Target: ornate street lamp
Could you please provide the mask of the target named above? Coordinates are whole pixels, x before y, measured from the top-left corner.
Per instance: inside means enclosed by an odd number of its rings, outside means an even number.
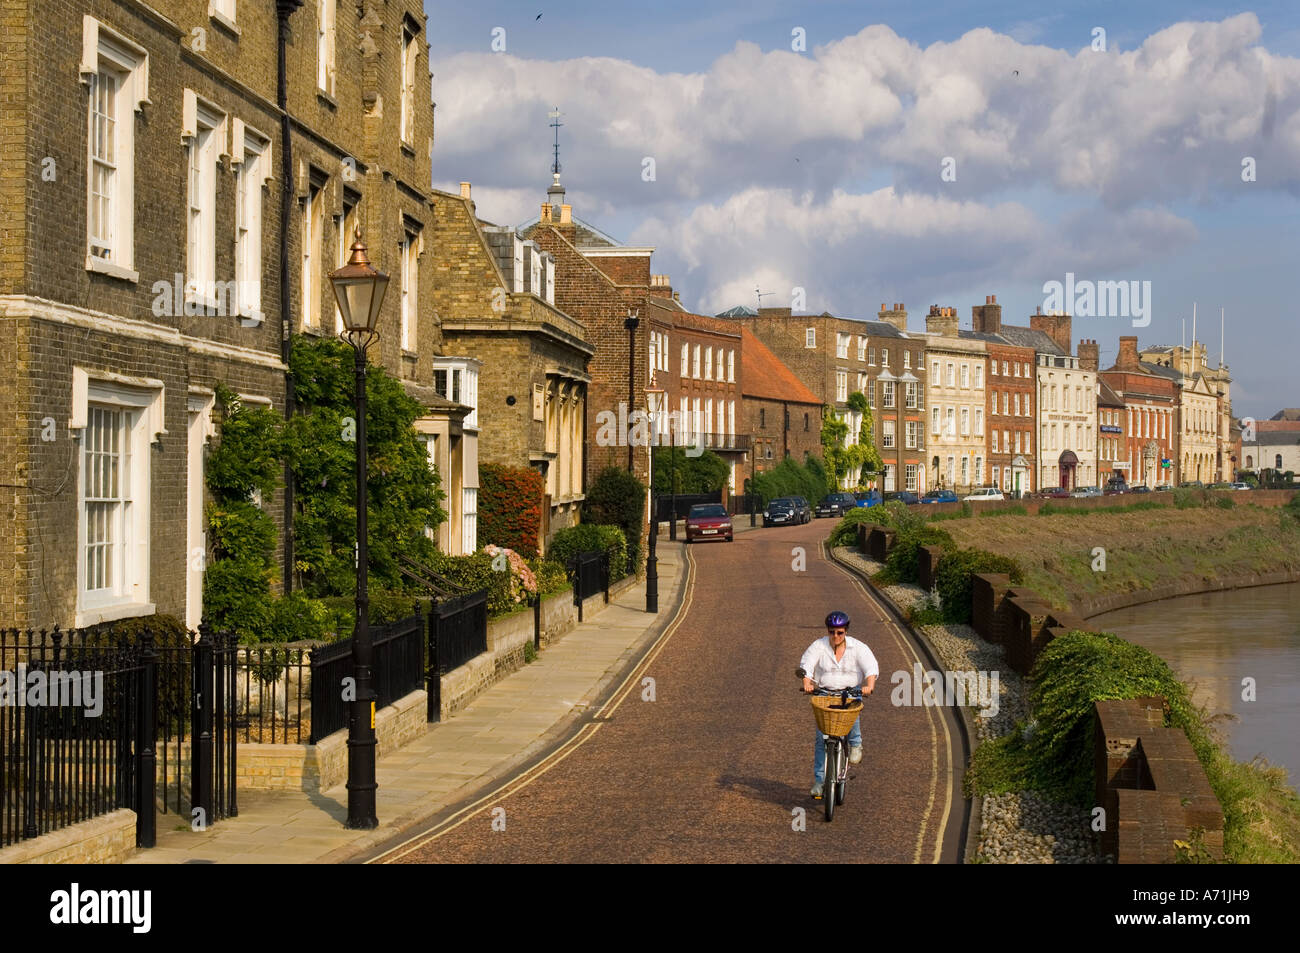
[[[665,396],[665,390],[657,386],[652,372],[649,385],[645,389],[650,427],[649,494],[650,513],[646,573],[646,612],[651,613],[658,613],[658,589],[656,543],[658,529],[657,510],[657,498],[654,488],[653,454],[658,443],[657,422],[657,410],[659,401]]]
[[[346,826],[350,829],[372,829],[378,826],[376,811],[376,771],[375,696],[372,673],[373,648],[368,625],[367,472],[366,415],[366,349],[379,337],[375,326],[390,278],[371,266],[358,227],[348,263],[328,275],[341,315],[344,329],[340,335],[352,345],[355,353],[356,483],[357,552],[356,557],[356,617],[352,653],[355,696],[350,709],[348,743],[348,815]]]

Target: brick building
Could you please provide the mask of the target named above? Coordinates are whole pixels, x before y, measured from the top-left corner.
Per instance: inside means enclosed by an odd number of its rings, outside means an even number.
[[[1300,473],[1300,409],[1283,409],[1266,421],[1246,421],[1240,424],[1242,446],[1239,457],[1243,462],[1243,468],[1252,471],[1268,470],[1283,474],[1287,472]]]
[[[724,313],[728,319],[739,322],[761,340],[810,392],[848,423],[848,442],[855,442],[862,425],[859,417],[847,404],[849,393],[864,393],[872,410],[874,443],[882,458],[883,470],[880,480],[870,479],[871,485],[882,484],[884,489],[925,489],[924,455],[925,451],[924,398],[926,383],[922,341],[906,332],[907,311],[900,303],[891,308],[881,307],[877,322],[829,315],[793,315],[790,308],[733,309]],[[845,477],[849,486],[857,485],[857,474]]]
[[[1036,381],[1038,389],[1038,454],[1039,486],[1045,488],[1058,486],[1068,490],[1097,484],[1096,453],[1096,353],[1094,341],[1091,350],[1082,347],[1079,357],[1072,354],[1070,314],[1030,315],[1030,330],[1042,333],[1048,340],[1037,347]]]
[[[764,472],[789,456],[802,463],[810,457],[822,455],[820,439],[822,402],[748,328],[742,326],[743,394],[743,430],[752,443],[753,453],[749,463],[752,472]]]
[[[564,202],[565,192],[557,173],[537,220],[520,227],[519,235],[553,257],[555,268],[554,306],[581,324],[594,351],[587,366],[586,479],[590,481],[603,469],[612,465],[631,470],[644,484],[648,482],[649,448],[629,446],[629,436],[635,433],[632,414],[647,410],[646,389],[650,382],[650,321],[643,319],[651,292],[651,247],[626,245],[573,216],[571,206]],[[608,427],[602,432],[603,413],[613,414],[620,423],[614,439],[607,439]]]
[[[432,238],[433,304],[439,317],[448,354],[471,354],[482,363],[477,393],[478,462],[537,468],[545,480],[542,544],[558,529],[576,524],[585,489],[584,474],[587,365],[595,350],[586,340],[586,328],[555,306],[555,259],[509,227],[494,226],[476,218],[470,183],[464,182],[459,195],[434,191],[436,222]],[[455,357],[442,360],[452,372]]]
[[[1124,399],[1116,393],[1103,376],[1099,375],[1097,389],[1097,433],[1098,480],[1103,486],[1111,477],[1120,477],[1127,480],[1133,471],[1132,457],[1129,451],[1125,428],[1126,407]]]
[[[1231,475],[1231,425],[1230,378],[1227,365],[1221,361],[1218,367],[1209,366],[1206,343],[1195,340],[1195,323],[1191,347],[1160,345],[1146,347],[1140,354],[1142,361],[1168,368],[1177,375],[1181,386],[1179,448],[1179,481],[1199,480],[1206,483],[1227,480]]]
[[[1001,317],[1001,306],[994,295],[988,295],[984,305],[972,306],[972,338],[984,341],[989,358],[987,419],[989,436],[987,445],[991,484],[1008,494],[1019,495],[1036,491],[1034,458],[1036,389],[1033,368],[1036,362],[1036,353],[1033,347],[1013,343],[1009,338],[1016,330],[1008,327],[1005,335]]]
[[[699,446],[718,454],[729,465],[728,491],[735,493],[749,447],[749,440],[743,429],[742,385],[744,377],[741,335],[734,323],[687,312],[673,296],[666,276],[656,275],[652,277],[652,295],[647,298],[643,313],[649,324],[650,343],[648,360],[656,385],[665,391],[663,406],[667,412],[656,413],[656,440],[660,445]]]
[[[7,241],[0,264],[0,309],[6,320],[5,357],[13,369],[0,456],[15,485],[14,502],[0,513],[0,595],[7,625],[85,624],[159,611],[199,621],[205,544],[203,463],[217,384],[283,412],[286,403],[285,350],[290,334],[333,335],[337,318],[327,272],[345,262],[353,228],[362,226],[374,265],[393,276],[371,354],[430,409],[424,426],[447,434],[440,460],[453,469],[451,451],[469,409],[435,394],[432,356],[441,353],[441,336],[431,309],[432,270],[421,266],[425,227],[431,222],[432,103],[418,94],[428,74],[425,14],[417,0],[398,0],[383,9],[325,2],[288,12],[286,127],[276,104],[278,25],[275,5],[215,0],[88,0],[76,14],[46,0],[20,0],[7,7],[6,55],[0,68],[0,200],[5,210]],[[287,563],[283,493],[265,504],[279,528],[278,555]],[[459,500],[448,499],[456,541],[471,535]]]
[[[1178,481],[1178,449],[1177,440],[1180,399],[1177,373],[1168,367],[1140,360],[1136,336],[1120,336],[1116,362],[1112,367],[1099,372],[1099,378],[1124,402],[1121,424],[1124,445],[1120,460],[1116,467],[1132,485],[1169,485]],[[1171,466],[1162,465],[1167,459]]]

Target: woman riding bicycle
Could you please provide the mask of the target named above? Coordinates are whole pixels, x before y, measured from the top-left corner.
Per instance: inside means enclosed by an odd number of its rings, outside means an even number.
[[[851,697],[857,698],[872,693],[879,670],[877,659],[865,643],[847,636],[850,620],[845,612],[833,611],[826,616],[827,637],[816,640],[803,654],[800,662],[804,692],[826,695],[839,694],[847,690]],[[821,797],[824,780],[825,741],[819,729],[815,737],[814,781],[811,793],[814,798]],[[859,718],[854,723],[848,738],[850,749],[849,763],[856,764],[862,760],[862,742]]]

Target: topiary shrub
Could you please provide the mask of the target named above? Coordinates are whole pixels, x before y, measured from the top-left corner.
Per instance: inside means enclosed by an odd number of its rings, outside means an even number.
[[[480,464],[478,498],[478,539],[481,544],[504,547],[527,557],[535,557],[538,553],[544,491],[544,482],[540,472],[530,467],[513,467],[496,464]]]
[[[946,553],[940,562],[936,579],[936,588],[940,597],[945,621],[951,623],[966,623],[970,621],[972,596],[971,575],[975,573],[1006,573],[1013,584],[1023,583],[1023,573],[1019,564],[1012,558],[976,548],[968,548]]]
[[[609,554],[611,583],[628,575],[628,554],[626,537],[618,526],[584,524],[557,530],[548,549],[546,561],[565,568],[577,553],[588,551],[600,551]]]
[[[639,540],[644,527],[646,487],[629,471],[611,466],[601,472],[588,490],[582,506],[581,517],[583,523],[619,527],[624,534],[627,542],[626,572],[633,572],[639,564]]]
[[[941,545],[949,549],[955,548],[955,544],[951,536],[944,530],[925,525],[910,527],[897,533],[894,547],[886,558],[886,577],[899,582],[915,583],[918,578],[919,550],[925,545]]]
[[[858,526],[863,524],[876,525],[891,525],[891,515],[884,505],[871,507],[858,507],[844,514],[830,534],[829,541],[832,546],[856,546],[858,537]]]

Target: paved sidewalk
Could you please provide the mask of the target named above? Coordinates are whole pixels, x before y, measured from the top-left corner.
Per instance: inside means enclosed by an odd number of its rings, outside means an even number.
[[[342,862],[380,844],[458,802],[557,741],[667,626],[679,604],[686,575],[684,543],[669,543],[665,533],[658,544],[659,615],[646,615],[644,582],[630,588],[599,613],[542,650],[537,660],[488,688],[448,722],[428,726],[425,735],[380,759],[377,766],[379,829],[353,832],[343,827],[347,814],[347,791],[343,784],[324,792],[240,792],[238,817],[217,822],[207,832],[193,832],[179,815],[160,815],[156,848],[136,851],[127,863],[289,863]]]

